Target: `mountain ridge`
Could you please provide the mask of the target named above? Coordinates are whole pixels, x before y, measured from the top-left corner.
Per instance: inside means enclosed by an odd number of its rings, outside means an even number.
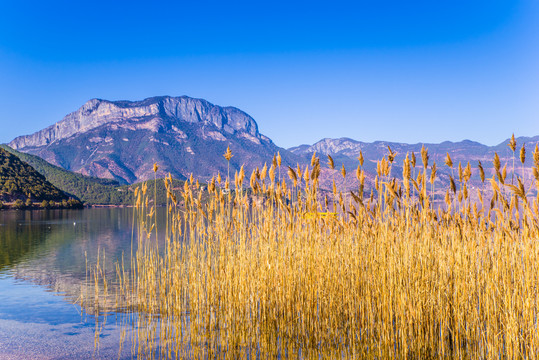
[[[388,145],[396,154],[394,168],[397,175],[406,154],[413,152],[418,155],[423,145],[428,149],[431,161],[438,164],[439,181],[445,184],[452,173],[444,164],[445,155],[449,152],[455,164],[471,162],[474,167],[481,161],[487,173],[491,175],[492,161],[495,151],[499,155],[503,165],[509,163],[514,155],[507,146],[508,139],[495,146],[488,146],[468,139],[456,142],[426,143],[411,144],[386,141],[364,142],[345,137],[335,139],[325,138],[311,145],[303,144],[286,150],[275,145],[272,140],[260,133],[256,121],[248,114],[232,106],[220,107],[205,100],[186,97],[157,96],[138,101],[92,99],[57,123],[31,135],[17,137],[9,144],[17,150],[38,156],[51,163],[67,170],[90,176],[112,179],[122,184],[129,184],[165,176],[169,173],[176,179],[186,179],[192,175],[202,180],[208,180],[218,172],[226,175],[230,164],[231,175],[245,164],[245,170],[250,171],[269,162],[280,151],[283,166],[308,165],[313,152],[322,155],[332,155],[338,168],[343,165],[350,170],[357,168],[359,151],[363,152],[368,185],[375,182],[376,162],[388,154]],[[320,186],[331,189],[335,171],[323,165]],[[524,142],[530,155],[533,146],[539,142],[539,136],[517,138],[519,150]],[[522,170],[529,179],[531,175],[531,156],[528,155]],[[352,188],[357,184],[352,170],[344,184]],[[228,163],[222,155],[229,146],[234,157]],[[156,175],[153,170],[153,163],[158,163],[160,167]],[[472,182],[478,180],[472,176]]]
[[[31,135],[19,136],[8,144],[13,149],[38,156],[53,164],[68,170],[95,177],[114,179],[125,185],[154,178],[153,163],[159,163],[161,167],[158,177],[171,173],[174,178],[184,179],[192,175],[202,178],[208,178],[219,172],[227,172],[228,164],[222,156],[228,146],[235,155],[230,162],[230,167],[234,172],[244,165],[249,170],[266,162],[277,152],[283,152],[283,164],[294,165],[298,160],[296,156],[277,146],[270,139],[259,132],[257,122],[246,113],[232,106],[220,107],[202,99],[196,99],[185,96],[178,97],[160,96],[137,101],[111,101],[99,99],[90,100],[77,110],[67,115],[60,121]]]
[[[512,153],[507,145],[510,140],[509,138],[494,146],[490,146],[474,141],[466,139],[458,142],[446,141],[439,143],[418,143],[410,144],[406,143],[385,141],[364,142],[345,137],[340,138],[325,138],[311,145],[304,144],[286,149],[303,157],[312,155],[315,151],[319,154],[334,156],[340,155],[354,158],[358,157],[361,150],[364,154],[364,158],[379,160],[388,153],[388,146],[402,157],[407,153],[420,151],[423,146],[431,153],[445,156],[448,151],[452,157],[464,158],[457,153],[465,149],[470,150],[475,148],[475,153],[466,155],[485,153],[494,155],[494,152],[498,152],[501,157],[511,157]],[[532,146],[539,144],[539,134],[538,136],[528,137],[524,136],[515,138],[520,147],[525,144],[528,149]]]
[[[115,101],[95,98],[88,101],[77,110],[68,114],[60,121],[31,135],[25,135],[17,137],[8,144],[11,148],[18,150],[23,148],[49,145],[55,141],[67,138],[72,135],[94,129],[107,123],[124,121],[128,118],[135,118],[144,126],[158,130],[155,123],[146,124],[147,117],[153,117],[159,115],[180,118],[185,121],[194,123],[198,121],[209,122],[229,133],[242,130],[253,136],[269,141],[269,138],[262,136],[258,131],[258,126],[252,117],[239,109],[231,106],[219,107],[203,99],[197,99],[184,96],[177,97],[163,96],[157,96],[138,101],[119,100]]]
[[[420,153],[423,146],[427,149],[429,157],[428,165],[430,169],[435,161],[437,165],[437,174],[436,181],[438,190],[448,188],[450,176],[455,177],[454,170],[459,167],[459,162],[464,168],[469,162],[472,170],[472,176],[470,180],[470,188],[482,188],[482,183],[477,168],[480,161],[487,177],[494,176],[493,161],[496,152],[499,156],[502,167],[507,166],[509,173],[512,169],[512,162],[514,158],[516,163],[515,171],[522,177],[527,188],[533,183],[533,158],[532,153],[535,147],[539,142],[539,136],[532,137],[516,137],[517,147],[514,154],[508,146],[509,138],[497,145],[490,146],[469,140],[465,140],[458,142],[445,141],[437,144],[429,143],[406,144],[385,141],[363,142],[344,137],[336,139],[326,138],[311,145],[302,145],[290,148],[288,150],[308,161],[315,151],[323,163],[320,184],[322,188],[331,189],[337,170],[331,170],[327,168],[327,155],[332,156],[336,169],[340,169],[343,165],[348,171],[346,183],[348,190],[357,188],[358,182],[354,171],[359,165],[358,158],[361,150],[365,162],[361,168],[365,171],[366,179],[366,189],[373,188],[377,172],[377,162],[388,155],[389,151],[388,146],[396,153],[392,169],[392,176],[400,177],[402,173],[402,163],[408,154],[415,153],[419,169],[423,168]],[[526,155],[524,165],[519,161],[519,151],[524,144],[526,149]],[[453,162],[453,170],[444,164],[448,152]],[[477,197],[474,191],[472,198]]]
[[[410,148],[425,146],[426,148],[433,147],[455,145],[481,146],[488,148],[499,148],[505,146],[509,143],[510,139],[508,138],[498,144],[490,146],[470,139],[465,139],[458,141],[451,141],[447,140],[437,143],[422,142],[412,143],[378,140],[370,142],[366,142],[350,138],[351,137],[340,137],[338,138],[324,138],[312,144],[303,144],[287,148],[287,150],[296,153],[309,152],[311,153],[316,151],[325,155],[332,155],[341,151],[342,150],[335,150],[329,151],[327,146],[325,147],[328,143],[335,148],[338,146],[334,144],[336,143],[340,144],[348,142],[358,146],[376,145],[385,146],[389,145],[394,147],[405,146]],[[535,136],[525,136],[517,137],[516,139],[518,143],[535,144],[539,142],[539,135]]]

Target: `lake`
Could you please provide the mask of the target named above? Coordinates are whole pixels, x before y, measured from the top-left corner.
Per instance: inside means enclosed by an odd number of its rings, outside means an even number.
[[[94,208],[79,210],[0,211],[0,359],[42,359],[131,358],[130,347],[125,344],[120,354],[121,327],[116,324],[121,315],[113,313],[97,317],[83,313],[77,301],[87,276],[86,264],[95,264],[98,254],[105,255],[105,267],[113,274],[114,262],[126,254],[128,260],[131,249],[133,209],[128,208]],[[94,347],[96,324],[99,328],[98,347]]]

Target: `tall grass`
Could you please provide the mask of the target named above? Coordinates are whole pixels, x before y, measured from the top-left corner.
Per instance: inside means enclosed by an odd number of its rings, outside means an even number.
[[[478,170],[486,187],[478,191],[479,202],[470,201],[468,183],[473,169],[459,167],[458,186],[452,178],[443,206],[435,207],[433,199],[436,164],[430,165],[427,149],[421,151],[422,167],[416,164],[414,154],[404,160],[402,177],[396,179],[391,172],[394,154],[389,148],[389,158],[379,161],[375,187],[369,196],[364,196],[363,156],[356,172],[360,185],[357,192],[343,194],[336,189],[327,198],[318,185],[321,168],[319,159],[314,155],[309,168],[288,169],[289,179],[277,179],[275,174],[280,166],[275,160],[267,172],[255,170],[250,178],[250,194],[245,193],[243,169],[234,176],[234,191],[228,191],[232,180],[213,179],[204,191],[191,179],[180,194],[172,191],[170,177],[164,180],[169,190],[165,247],[157,249],[155,213],[146,186],[136,192],[136,230],[138,246],[127,266],[118,263],[116,290],[107,289],[116,307],[134,314],[133,353],[141,357],[177,358],[272,358],[276,357],[327,358],[482,358],[536,358],[539,351],[538,311],[539,307],[539,196],[535,195],[539,186],[539,150],[535,147],[534,185],[515,174],[516,185],[504,183],[507,175],[497,162],[492,179],[486,179],[481,164]],[[96,292],[94,297],[85,301],[97,310],[103,302],[102,293]],[[448,153],[446,163],[453,165]],[[209,200],[201,201],[203,192]]]

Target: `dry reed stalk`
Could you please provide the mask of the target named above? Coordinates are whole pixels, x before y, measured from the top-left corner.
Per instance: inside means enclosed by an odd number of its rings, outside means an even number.
[[[379,162],[376,184],[377,196],[372,192],[367,202],[352,192],[350,211],[331,216],[318,212],[324,207],[318,195],[319,162],[315,159],[306,170],[287,168],[296,193],[295,201],[286,201],[287,182],[275,178],[275,164],[269,168],[269,183],[259,190],[255,175],[250,184],[264,204],[255,206],[242,189],[243,174],[237,174],[235,190],[225,193],[218,187],[208,187],[208,199],[204,204],[187,184],[183,191],[184,207],[168,211],[165,247],[158,250],[155,240],[155,208],[149,207],[146,188],[137,192],[136,215],[138,249],[131,260],[130,272],[117,267],[118,286],[115,290],[118,306],[136,315],[133,355],[150,358],[249,358],[253,357],[354,358],[535,358],[539,345],[537,318],[539,307],[539,217],[537,199],[528,199],[523,185],[504,184],[499,164],[490,183],[498,204],[486,215],[468,200],[467,184],[472,174],[470,165],[459,169],[461,206],[454,210],[449,197],[447,207],[434,210],[434,187],[427,193],[428,151],[422,148],[423,171],[415,180],[411,173],[416,157],[405,157],[403,169],[404,193],[397,179],[389,179],[392,160]],[[95,291],[95,304],[105,301],[105,293]],[[509,186],[514,196],[507,200],[501,188]],[[435,162],[431,169],[430,184],[434,185],[436,169]],[[103,274],[95,270],[94,282],[104,281]],[[419,198],[410,197],[410,187],[418,189]],[[456,193],[456,186],[451,176],[451,192]],[[358,179],[364,179],[363,173],[358,170]]]

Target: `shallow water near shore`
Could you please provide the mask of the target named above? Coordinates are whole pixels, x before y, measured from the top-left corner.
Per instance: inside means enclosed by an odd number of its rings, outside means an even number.
[[[87,279],[87,264],[95,264],[98,254],[105,257],[104,267],[113,273],[114,263],[124,255],[128,259],[131,250],[132,208],[101,208],[97,209],[69,210],[0,211],[0,359],[42,359],[131,358],[130,345],[126,343],[119,354],[121,333],[122,314],[111,313],[96,318],[83,312],[77,302],[81,289]],[[96,323],[99,330],[97,348],[95,335]]]

